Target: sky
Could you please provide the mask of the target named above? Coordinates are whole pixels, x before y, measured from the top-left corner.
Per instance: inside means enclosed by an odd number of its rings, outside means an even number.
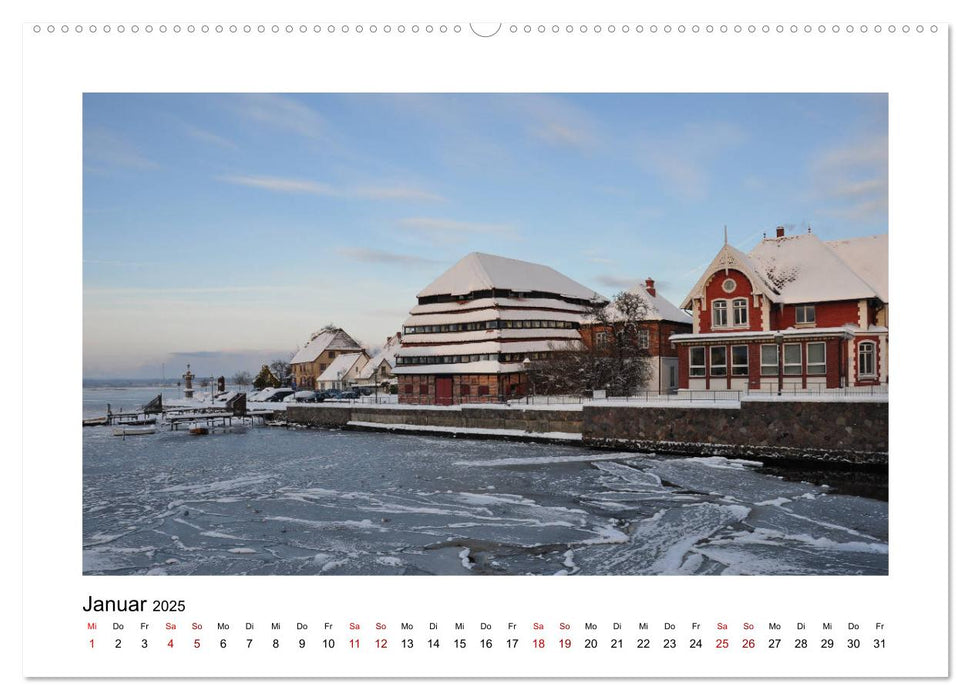
[[[477,251],[546,264],[608,297],[650,276],[664,297],[679,304],[722,245],[725,226],[730,243],[746,252],[781,225],[792,235],[811,231],[826,240],[888,233],[888,99],[880,94],[85,94],[83,105],[83,373],[88,378],[173,376],[189,362],[199,376],[256,372],[262,363],[291,356],[319,328],[333,322],[371,349],[400,329],[419,291],[467,253]]]

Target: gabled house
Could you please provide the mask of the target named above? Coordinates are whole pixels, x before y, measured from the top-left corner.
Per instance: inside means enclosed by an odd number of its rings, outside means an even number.
[[[293,379],[297,388],[306,389],[313,389],[318,378],[338,356],[349,353],[355,354],[363,352],[364,348],[343,330],[338,328],[320,329],[310,339],[294,356],[290,362]]]
[[[636,284],[626,291],[643,300],[644,312],[637,321],[638,335],[638,345],[648,365],[647,384],[643,389],[649,392],[667,393],[676,391],[678,384],[678,351],[670,341],[672,335],[690,333],[692,328],[692,319],[690,315],[658,293],[653,279],[647,278],[644,282]],[[590,347],[604,346],[610,342],[615,328],[592,317],[583,322],[580,331],[584,341]],[[620,317],[612,301],[605,309],[606,321],[618,321]]]
[[[788,237],[780,226],[775,237],[762,240],[748,255],[725,243],[680,306],[692,313],[692,331],[670,337],[679,354],[679,389],[730,390],[820,390],[850,387],[882,387],[888,383],[888,235],[824,242],[810,232]]]
[[[398,403],[448,405],[472,402],[494,402],[525,395],[527,382],[525,360],[546,359],[550,353],[580,341],[580,323],[594,306],[607,302],[600,295],[548,266],[477,252],[464,257],[417,294],[418,302],[405,321],[394,372],[398,379]]]
[[[351,388],[358,378],[362,370],[371,358],[364,352],[358,353],[343,353],[336,357],[316,379],[316,386],[317,390],[336,389],[341,390]]]

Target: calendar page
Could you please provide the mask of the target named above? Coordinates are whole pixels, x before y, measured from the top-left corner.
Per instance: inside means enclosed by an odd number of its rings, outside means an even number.
[[[498,5],[487,13],[445,3],[424,8],[275,8],[218,14],[189,6],[173,13],[36,12],[23,23],[23,674],[34,691],[55,690],[42,679],[432,679],[945,678],[949,677],[949,18],[916,15],[786,18],[787,10],[676,16],[630,5],[564,5],[548,12]]]

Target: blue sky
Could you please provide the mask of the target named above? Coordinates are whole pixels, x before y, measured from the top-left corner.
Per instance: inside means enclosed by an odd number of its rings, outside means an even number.
[[[678,304],[721,245],[725,225],[732,244],[747,251],[778,225],[832,239],[887,233],[888,102],[886,95],[822,94],[535,94],[373,94],[301,95],[229,94],[87,94],[83,112],[84,160],[84,373],[86,377],[158,376],[163,362],[169,377],[188,360],[202,374],[230,374],[294,352],[316,329],[332,321],[370,347],[399,329],[419,290],[469,251],[480,251],[548,264],[607,297],[650,275],[663,295]]]

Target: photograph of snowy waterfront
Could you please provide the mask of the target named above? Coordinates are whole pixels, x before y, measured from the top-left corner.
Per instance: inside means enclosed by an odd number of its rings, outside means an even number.
[[[145,94],[84,95],[83,566],[84,575],[881,575],[889,572],[889,375],[888,95],[884,94]]]
[[[105,426],[84,429],[84,573],[93,575],[224,574],[270,575],[579,575],[730,574],[827,575],[887,574],[887,502],[761,471],[757,462],[716,457],[675,457],[640,453],[602,452],[581,447],[332,430],[251,428],[192,441],[177,431],[120,440]],[[116,406],[150,397],[153,389],[85,390],[91,406],[113,398]]]

